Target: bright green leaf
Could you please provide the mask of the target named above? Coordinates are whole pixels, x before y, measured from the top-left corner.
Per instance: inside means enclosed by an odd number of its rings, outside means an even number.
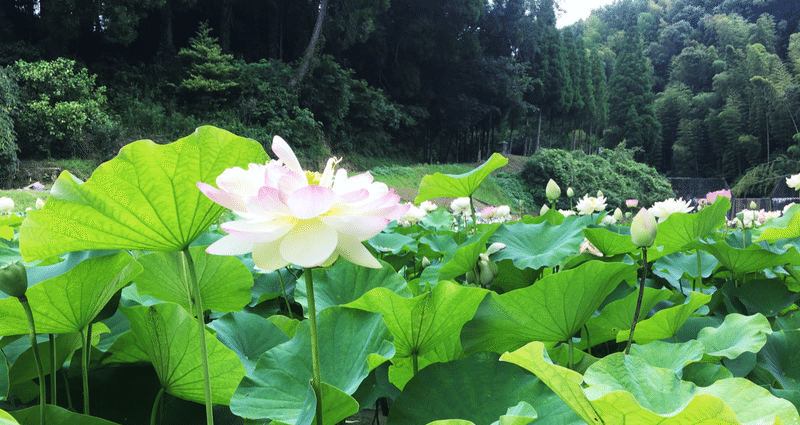
[[[639,344],[646,344],[653,341],[669,338],[673,338],[681,327],[692,314],[695,311],[703,305],[707,304],[711,299],[711,295],[695,292],[690,292],[687,300],[684,304],[678,305],[665,309],[659,311],[649,318],[638,323],[635,330],[634,341]],[[630,329],[620,331],[616,338],[617,342],[627,341],[629,337]]]
[[[608,263],[592,261],[575,268],[547,276],[531,286],[500,295],[492,292],[481,304],[472,320],[465,325],[461,333],[464,350],[468,354],[478,351],[490,351],[500,353],[518,348],[532,341],[555,342],[566,341],[578,332],[606,298],[622,281],[636,282],[636,266],[619,263]]]
[[[182,399],[203,403],[205,399],[199,334],[196,320],[177,304],[162,303],[150,306],[120,307],[130,322],[131,332],[135,337],[137,346],[149,357],[166,392]],[[239,382],[245,374],[245,369],[236,354],[221,343],[210,332],[206,331],[206,342],[211,380],[211,389],[214,404],[228,405]]]
[[[800,208],[794,206],[792,214],[787,210],[787,214],[783,217],[784,221],[787,216],[791,217],[788,223],[782,228],[775,228],[775,227],[764,229],[761,233],[756,242],[765,241],[775,242],[779,239],[790,239],[800,237],[800,212],[799,214]]]
[[[114,159],[100,166],[86,183],[81,183],[65,170],[57,180],[43,209],[30,211],[20,229],[21,252],[27,262],[71,251],[91,249],[123,249],[149,251],[178,251],[185,248],[202,233],[222,214],[225,208],[208,199],[196,186],[197,181],[214,184],[216,178],[226,169],[236,166],[245,167],[250,163],[264,163],[268,157],[259,143],[210,126],[199,127],[192,135],[166,145],[159,145],[147,140],[141,140],[125,146]]]
[[[642,358],[645,362],[654,367],[672,370],[678,377],[682,376],[684,367],[689,363],[700,361],[703,357],[703,344],[694,340],[682,343],[671,343],[660,341],[654,341],[645,345],[640,345],[636,344],[631,347],[630,355]]]
[[[290,340],[288,336],[272,322],[257,315],[241,312],[233,312],[226,314],[209,324],[210,328],[216,331],[216,337],[227,347],[237,354],[245,367],[248,373],[253,371],[258,360],[263,353],[274,347]]]
[[[205,252],[205,246],[189,248],[195,267],[196,276],[200,289],[203,308],[223,313],[240,310],[250,302],[253,279],[249,269],[235,257],[212,255]],[[140,294],[152,296],[157,299],[181,305],[186,311],[191,311],[192,307],[189,302],[192,291],[186,286],[183,252],[156,252],[141,256],[137,260],[145,268],[141,275],[136,278],[137,289]]]
[[[440,281],[445,280],[449,280],[462,275],[474,269],[478,261],[480,254],[486,252],[486,244],[489,239],[501,225],[496,222],[483,232],[478,240],[472,243],[464,245],[458,248],[451,259],[444,264],[437,274]]]
[[[398,357],[406,357],[415,353],[421,356],[430,351],[451,335],[460,331],[462,327],[474,314],[479,304],[488,291],[477,288],[464,287],[448,281],[441,281],[431,291],[410,299],[404,298],[385,288],[376,288],[357,300],[344,306],[380,313],[393,337]]]
[[[630,228],[626,227],[621,227],[622,234],[613,232],[605,228],[585,228],[583,231],[585,237],[600,251],[606,256],[636,252],[639,248],[631,242]]]
[[[716,328],[703,328],[696,339],[703,344],[705,353],[711,356],[725,357],[730,359],[734,359],[744,352],[758,353],[767,341],[767,335],[772,332],[769,322],[765,316],[758,314],[751,316],[745,316],[735,313],[725,315],[724,323]]]
[[[695,214],[673,214],[665,221],[658,224],[658,232],[655,242],[655,246],[664,247],[662,251],[652,250],[652,260],[659,256],[665,255],[685,249],[686,245],[698,239],[707,237],[712,231],[726,224],[726,213],[731,207],[730,201],[725,197],[718,197],[714,203]]]
[[[511,259],[516,267],[522,269],[529,268],[534,269],[557,266],[566,259],[577,253],[584,239],[582,232],[588,222],[585,217],[570,216],[566,218],[562,224],[556,226],[546,222],[535,224],[528,224],[521,222],[500,227],[489,241],[490,243],[499,242],[506,244],[506,248],[500,251],[493,257],[494,261]]]
[[[800,264],[800,252],[793,247],[781,255],[766,249],[759,244],[754,243],[749,245],[746,249],[732,247],[727,241],[717,241],[713,243],[700,242],[699,240],[687,245],[687,248],[692,248],[706,251],[710,253],[719,260],[720,264],[732,273],[735,278],[751,272],[759,272],[765,269],[777,266],[782,266],[786,264]]]
[[[430,199],[444,197],[467,197],[471,196],[484,180],[495,170],[508,164],[508,159],[495,152],[485,163],[469,172],[459,175],[450,175],[438,173],[424,176],[420,184],[419,193],[414,202],[417,204]]]
[[[587,344],[591,342],[592,346],[615,339],[619,331],[629,329],[632,324],[638,298],[638,291],[634,290],[623,299],[612,301],[605,306],[599,315],[589,318],[586,323],[588,333]],[[668,289],[657,289],[645,287],[639,316],[639,320],[644,320],[651,309],[659,302],[668,299],[671,293]]]
[[[86,327],[103,308],[115,293],[134,278],[141,273],[142,268],[127,252],[120,252],[116,254],[86,259],[74,267],[68,272],[30,287],[26,294],[32,310],[38,333],[63,333],[78,332]],[[0,299],[0,315],[3,319],[0,323],[0,335],[26,334],[28,330],[27,317],[19,301],[15,298]]]
[[[85,425],[115,425],[115,423],[101,418],[85,415],[70,411],[61,407],[46,404],[45,409],[46,423],[49,425],[72,425],[76,424]],[[38,424],[40,416],[40,407],[38,405],[21,410],[12,412],[11,415],[21,424]],[[3,418],[0,414],[0,424],[3,424]],[[12,424],[17,422],[8,422]]]
[[[19,423],[8,413],[2,410],[0,410],[0,425],[18,425]]]

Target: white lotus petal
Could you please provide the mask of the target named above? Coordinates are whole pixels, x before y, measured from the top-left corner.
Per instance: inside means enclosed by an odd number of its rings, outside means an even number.
[[[285,165],[289,169],[302,174],[303,171],[296,156],[290,146],[280,136],[274,136],[271,148],[277,156]]]
[[[272,271],[284,267],[290,263],[281,256],[279,247],[282,241],[283,240],[279,239],[271,242],[255,244],[252,253],[253,259],[256,266],[265,271]]]
[[[298,223],[291,232],[284,237],[280,245],[280,250],[281,256],[291,263],[304,267],[312,267],[320,265],[328,259],[336,248],[338,241],[338,234],[336,230],[316,219],[310,220],[303,220]]]
[[[242,255],[251,252],[253,249],[254,244],[250,242],[233,235],[226,235],[209,246],[206,250],[207,253],[214,255]]]
[[[382,231],[391,220],[382,217],[362,216],[345,216],[341,217],[333,216],[321,216],[319,219],[337,231],[354,237],[360,241],[364,241],[373,237]]]
[[[292,230],[294,223],[283,220],[257,221],[243,220],[224,222],[221,226],[229,234],[251,242],[261,243],[276,240],[282,237],[287,233]]]
[[[241,196],[218,189],[208,184],[201,182],[197,182],[197,186],[199,190],[216,203],[234,211],[241,212],[246,211],[246,207]]]
[[[336,251],[344,258],[355,264],[371,268],[382,268],[381,264],[377,261],[366,247],[354,237],[340,233]]]
[[[292,192],[288,198],[286,204],[294,217],[301,219],[311,219],[327,212],[333,204],[335,199],[335,195],[331,189],[322,186],[310,185]]]

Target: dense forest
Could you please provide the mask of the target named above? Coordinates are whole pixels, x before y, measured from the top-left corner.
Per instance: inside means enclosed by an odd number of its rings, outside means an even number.
[[[331,152],[438,162],[473,162],[501,149],[503,141],[514,154],[528,155],[541,148],[558,148],[596,153],[624,142],[639,160],[670,176],[726,177],[732,183],[754,166],[774,175],[796,172],[800,151],[800,7],[792,0],[621,0],[594,11],[588,19],[557,30],[558,1],[539,0],[5,0],[0,5],[0,167],[12,169],[16,158],[113,155],[122,144],[141,138],[170,141],[207,122],[266,143],[279,133],[312,161]]]

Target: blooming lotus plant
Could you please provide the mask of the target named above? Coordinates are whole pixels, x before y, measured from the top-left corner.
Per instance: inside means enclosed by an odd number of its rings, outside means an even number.
[[[7,197],[0,197],[0,213],[4,214],[8,214],[13,211],[15,206],[14,202],[11,198]]]
[[[399,204],[400,197],[382,183],[374,181],[369,172],[350,177],[345,169],[334,170],[339,160],[330,158],[322,174],[302,169],[294,152],[282,138],[275,136],[271,148],[278,158],[265,164],[250,164],[247,170],[237,167],[225,170],[216,180],[219,189],[201,182],[197,183],[198,188],[211,199],[236,213],[241,219],[224,223],[222,227],[228,234],[207,248],[207,253],[221,255],[236,255],[252,252],[255,265],[264,270],[273,270],[292,264],[304,267],[312,267],[331,264],[340,256],[356,264],[378,269],[381,265],[361,243],[380,233],[389,222],[403,216],[411,206]]]
[[[671,198],[664,201],[656,202],[653,205],[649,210],[649,213],[656,218],[659,223],[665,221],[672,213],[689,213],[694,209],[690,205],[689,201],[685,201],[681,198],[677,199]]]
[[[452,201],[450,206],[451,210],[454,215],[471,215],[470,199],[467,197],[460,197],[462,198],[457,198]]]
[[[595,212],[599,212],[605,210],[607,198],[603,196],[595,197],[591,197],[587,194],[579,200],[576,206],[579,215],[584,215],[591,214]]]

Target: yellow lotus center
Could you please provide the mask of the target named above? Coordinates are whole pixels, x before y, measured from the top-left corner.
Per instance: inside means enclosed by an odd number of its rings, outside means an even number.
[[[322,173],[306,170],[305,171],[306,177],[309,185],[319,185],[321,181],[322,177]]]

